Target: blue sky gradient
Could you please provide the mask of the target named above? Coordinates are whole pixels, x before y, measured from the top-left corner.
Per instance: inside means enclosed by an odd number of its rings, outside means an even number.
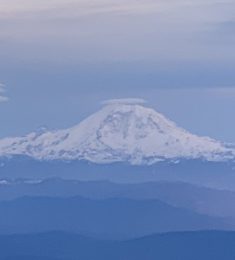
[[[50,129],[68,127],[78,122],[99,108],[102,101],[111,98],[134,97],[146,99],[152,107],[165,114],[180,125],[197,134],[206,135],[226,141],[235,143],[235,121],[232,116],[235,109],[235,33],[235,2],[210,0],[201,1],[191,0],[127,1],[101,0],[97,1],[71,0],[36,1],[22,0],[20,5],[18,0],[0,0],[0,116],[1,120],[0,137],[24,134],[46,124]],[[3,84],[6,90],[3,94]]]

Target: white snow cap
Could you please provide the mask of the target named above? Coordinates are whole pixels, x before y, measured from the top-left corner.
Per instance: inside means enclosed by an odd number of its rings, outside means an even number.
[[[144,106],[145,101],[141,99],[126,99],[116,99],[103,102],[105,106],[100,110],[73,127],[64,130],[35,132],[23,137],[0,139],[0,156],[23,155],[29,156],[41,160],[85,160],[99,164],[118,162],[126,162],[137,165],[148,165],[156,163],[162,160],[195,159],[201,159],[209,161],[223,161],[235,159],[235,149],[227,146],[220,142],[210,138],[197,136],[179,127],[173,122],[153,109]]]

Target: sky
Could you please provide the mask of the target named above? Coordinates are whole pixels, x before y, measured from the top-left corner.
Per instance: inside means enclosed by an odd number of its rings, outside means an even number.
[[[146,99],[148,105],[161,112],[181,126],[196,134],[205,135],[228,142],[235,142],[235,122],[233,114],[235,110],[235,2],[227,0],[124,0],[46,0],[35,1],[29,0],[0,0],[0,137],[23,135],[45,125],[50,129],[65,128],[74,125],[101,107],[101,102],[108,99],[133,97]]]

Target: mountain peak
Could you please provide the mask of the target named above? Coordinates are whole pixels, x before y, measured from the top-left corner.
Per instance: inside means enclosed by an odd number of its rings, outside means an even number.
[[[49,130],[38,135],[33,133],[24,137],[14,138],[9,138],[0,140],[0,155],[25,155],[42,160],[86,160],[97,163],[128,162],[132,164],[152,164],[162,160],[174,160],[182,158],[187,159],[200,159],[216,161],[234,159],[235,153],[233,149],[225,147],[222,143],[207,137],[200,137],[190,133],[179,127],[173,122],[154,110],[144,106],[145,101],[140,99],[116,99],[103,102],[104,107],[100,110],[72,128],[50,132]]]

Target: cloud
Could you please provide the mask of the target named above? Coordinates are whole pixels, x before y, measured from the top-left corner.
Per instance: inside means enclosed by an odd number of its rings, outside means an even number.
[[[141,0],[96,0],[43,0],[39,1],[25,0],[11,0],[11,6],[8,0],[0,0],[0,56],[4,58],[5,64],[12,60],[35,61],[63,63],[92,63],[142,61],[155,61],[162,64],[185,63],[194,63],[221,64],[233,62],[235,58],[234,50],[234,43],[231,39],[233,25],[225,22],[234,19],[234,13],[235,3],[230,0]],[[216,27],[221,23],[222,30]],[[223,31],[223,36],[219,30]]]
[[[23,14],[33,12],[43,12],[47,10],[57,11],[61,9],[66,13],[70,8],[70,11],[80,15],[96,13],[119,12],[136,12],[141,13],[156,10],[170,6],[178,4],[184,4],[184,1],[180,0],[166,1],[144,0],[138,0],[140,1],[132,0],[118,0],[120,1],[112,0],[101,0],[97,1],[85,0],[53,0],[49,1],[43,0],[37,2],[29,0],[23,0],[19,2],[18,0],[12,0],[11,6],[7,0],[0,0],[0,14],[5,15],[10,15]]]
[[[103,105],[111,105],[126,104],[138,105],[139,104],[145,104],[146,102],[146,100],[138,98],[124,98],[122,99],[114,99],[106,100],[101,103]]]
[[[4,94],[5,90],[5,85],[1,83],[0,84],[0,102],[4,102],[8,101],[8,96],[7,98]]]
[[[192,18],[198,21],[201,20],[196,18],[210,19],[219,19],[223,16],[230,15],[227,10],[227,9],[235,6],[228,0],[203,0],[205,1],[197,0],[158,0],[160,1],[152,0],[118,0],[120,1],[112,0],[101,0],[97,1],[87,0],[53,0],[49,1],[43,0],[39,1],[23,0],[19,2],[18,0],[12,0],[10,6],[8,0],[0,0],[0,18],[8,18],[12,19],[16,18],[43,19],[65,18],[72,19],[83,16],[101,14],[133,14],[140,15],[152,13],[165,14],[170,15],[172,20],[174,17],[174,13],[178,13],[180,19],[188,18]],[[218,9],[215,13],[214,9]],[[221,10],[221,14],[217,13]]]
[[[208,89],[204,90],[209,94],[213,96],[214,97],[221,99],[233,99],[234,101],[235,95],[235,88],[233,87],[219,87],[221,88]]]

